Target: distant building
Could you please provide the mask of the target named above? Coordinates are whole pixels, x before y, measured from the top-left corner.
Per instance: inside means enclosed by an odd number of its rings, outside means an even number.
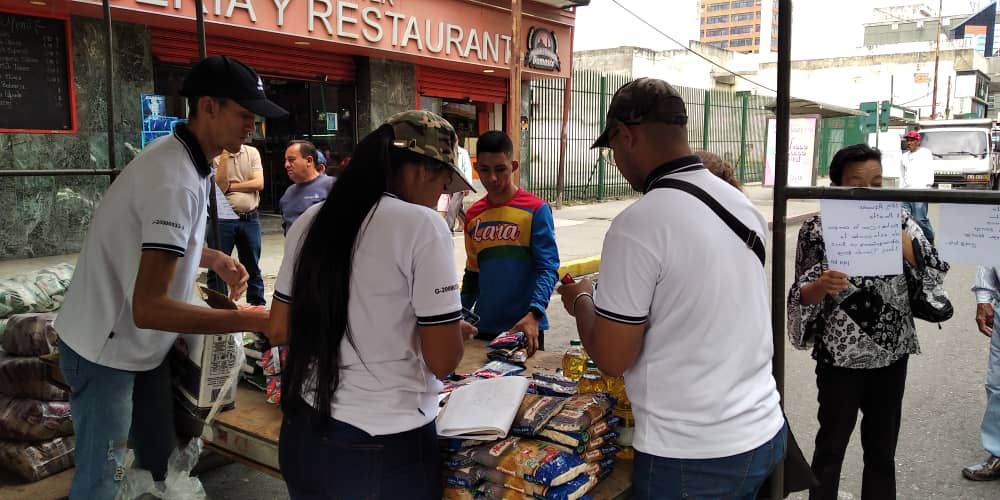
[[[744,53],[777,52],[777,23],[778,3],[772,0],[699,0],[700,29],[700,41],[705,44],[732,51]]]

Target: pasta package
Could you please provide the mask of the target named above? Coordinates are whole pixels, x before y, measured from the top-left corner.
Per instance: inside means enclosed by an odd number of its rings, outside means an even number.
[[[580,457],[566,452],[550,443],[533,439],[511,437],[492,444],[476,448],[472,458],[481,465],[494,468],[506,474],[546,486],[556,486],[566,483],[582,473],[587,467]]]
[[[565,403],[565,399],[559,397],[543,396],[532,394],[525,394],[520,406],[511,429],[511,434],[523,436],[534,436],[557,414],[561,411]]]

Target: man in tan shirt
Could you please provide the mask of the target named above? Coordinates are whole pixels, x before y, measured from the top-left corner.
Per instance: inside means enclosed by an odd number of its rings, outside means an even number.
[[[265,305],[264,288],[259,263],[261,248],[261,228],[258,212],[260,193],[264,187],[263,170],[259,151],[252,146],[242,145],[240,150],[235,153],[225,151],[214,159],[215,173],[219,210],[220,251],[228,255],[236,248],[240,261],[247,270],[249,277],[247,293],[247,302],[252,305]],[[214,289],[225,288],[224,284],[218,281],[214,273],[209,273],[209,286]],[[224,200],[219,194],[224,194]]]

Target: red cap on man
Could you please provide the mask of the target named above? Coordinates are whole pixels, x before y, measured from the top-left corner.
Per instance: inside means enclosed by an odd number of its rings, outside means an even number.
[[[921,136],[919,132],[915,131],[908,131],[904,136],[905,139],[908,140],[912,139],[917,141],[921,141]]]

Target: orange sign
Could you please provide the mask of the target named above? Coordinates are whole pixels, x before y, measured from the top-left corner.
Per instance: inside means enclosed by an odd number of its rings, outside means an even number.
[[[452,0],[204,0],[205,18],[208,24],[230,25],[344,45],[347,52],[362,53],[382,52],[377,56],[390,58],[400,54],[477,65],[486,68],[508,68],[512,57],[511,22],[510,11],[497,4]],[[194,2],[190,0],[112,0],[113,9],[192,19],[196,16]],[[525,22],[551,33],[553,39],[568,40],[574,16],[558,9],[536,5],[534,14],[527,16]],[[537,73],[568,77],[568,71],[557,66]],[[568,61],[571,57],[567,42],[558,48],[558,59]],[[100,4],[100,0],[75,0],[75,3]],[[538,15],[544,11],[551,11],[546,15]]]

